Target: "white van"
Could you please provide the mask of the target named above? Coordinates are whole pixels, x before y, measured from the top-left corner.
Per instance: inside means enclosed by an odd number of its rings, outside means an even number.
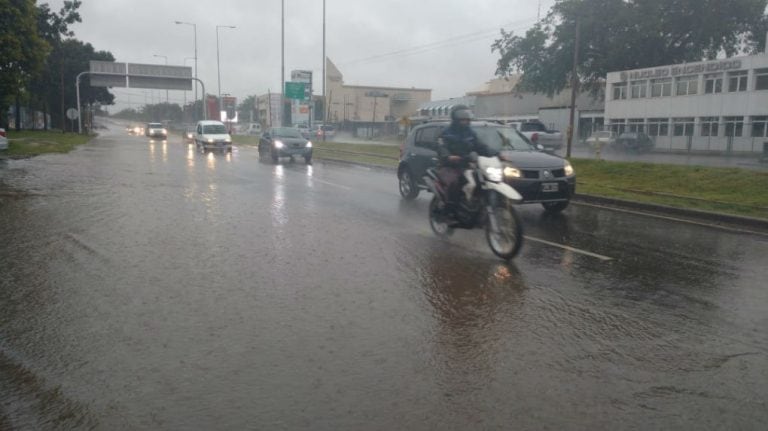
[[[225,126],[222,122],[216,121],[201,121],[197,123],[194,137],[197,148],[204,152],[210,150],[232,151],[232,139]]]

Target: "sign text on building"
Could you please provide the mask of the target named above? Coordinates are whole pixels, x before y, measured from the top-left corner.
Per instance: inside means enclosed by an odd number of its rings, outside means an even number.
[[[739,69],[743,66],[741,60],[727,60],[725,61],[675,66],[661,68],[641,70],[628,72],[621,72],[620,77],[621,81],[660,78],[688,75],[703,73],[708,73]]]

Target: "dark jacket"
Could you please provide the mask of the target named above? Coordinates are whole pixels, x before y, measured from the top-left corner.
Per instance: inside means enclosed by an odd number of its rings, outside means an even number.
[[[439,138],[438,155],[441,166],[452,167],[466,167],[469,162],[469,157],[470,153],[475,152],[480,156],[490,157],[491,153],[487,146],[481,142],[475,132],[469,127],[463,127],[456,125],[451,125],[442,132]],[[459,156],[463,159],[459,162],[449,162],[448,156]]]

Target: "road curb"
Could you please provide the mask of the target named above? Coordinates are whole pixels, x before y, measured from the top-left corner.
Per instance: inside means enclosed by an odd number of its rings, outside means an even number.
[[[675,216],[702,221],[739,226],[768,231],[768,220],[761,219],[750,217],[734,215],[691,209],[674,207],[663,205],[639,202],[593,195],[583,194],[577,193],[573,199],[573,203],[582,203],[615,207],[629,209],[645,212]]]
[[[655,204],[577,193],[571,201],[575,204],[582,203],[635,210],[641,212],[671,216],[676,216],[682,218],[699,221],[704,221],[717,224],[745,227],[757,230],[768,232],[768,220],[736,215],[681,208]],[[393,172],[398,168],[358,162],[334,159],[318,158],[326,162],[350,166],[359,166]]]
[[[350,161],[346,160],[342,160],[330,158],[326,158],[322,157],[315,153],[312,157],[316,160],[331,164],[337,164],[349,166],[357,166],[380,170],[393,172],[398,169],[395,167],[386,166],[368,163]]]

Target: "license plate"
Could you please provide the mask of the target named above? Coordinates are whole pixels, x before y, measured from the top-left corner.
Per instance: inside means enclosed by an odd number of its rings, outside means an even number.
[[[558,185],[558,183],[543,183],[542,186],[542,192],[556,192],[559,190]]]

